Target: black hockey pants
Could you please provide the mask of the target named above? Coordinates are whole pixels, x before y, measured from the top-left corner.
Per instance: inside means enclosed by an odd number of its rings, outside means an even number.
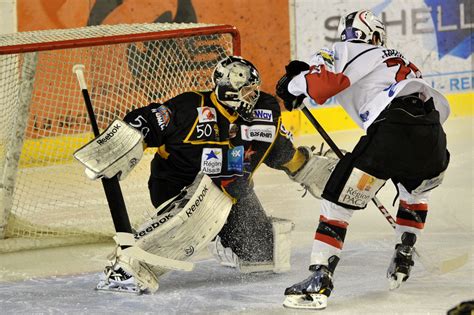
[[[423,180],[432,178],[437,176],[447,168],[449,161],[449,153],[446,148],[446,136],[439,120],[439,112],[435,110],[432,98],[424,103],[417,96],[404,96],[396,99],[383,111],[372,125],[367,129],[367,135],[363,136],[356,145],[352,153],[347,153],[337,165],[326,185],[322,197],[330,201],[349,209],[361,209],[342,204],[337,201],[342,190],[354,167],[366,172],[378,178],[387,180],[391,179],[395,184],[400,183],[410,192],[417,188]]]

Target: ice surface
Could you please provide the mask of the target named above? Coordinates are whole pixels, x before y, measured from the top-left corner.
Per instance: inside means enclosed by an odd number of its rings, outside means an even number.
[[[262,166],[255,178],[257,194],[270,215],[293,219],[296,225],[293,235],[292,271],[285,274],[241,275],[233,269],[219,266],[207,253],[202,253],[196,260],[196,269],[189,273],[174,271],[161,278],[159,291],[152,295],[100,292],[93,290],[107,255],[112,248],[111,244],[80,246],[23,252],[0,255],[0,314],[44,313],[55,314],[124,314],[128,313],[183,314],[307,314],[312,312],[291,310],[282,308],[284,288],[306,278],[313,236],[319,215],[319,201],[309,196],[302,198],[298,186],[281,173]],[[366,210],[356,213],[351,220],[341,260],[335,275],[335,288],[324,314],[442,314],[462,301],[474,299],[473,228],[473,118],[452,118],[447,122],[448,143],[452,158],[444,184],[433,193],[425,232],[419,242],[420,252],[434,263],[454,258],[466,252],[469,256],[468,262],[460,268],[445,274],[430,272],[418,261],[408,281],[398,291],[389,291],[385,275],[394,245],[392,229],[375,206],[369,205]],[[350,150],[362,133],[358,131],[332,133],[333,140],[343,148]],[[395,190],[388,183],[377,196],[394,216],[395,211],[391,204]],[[318,136],[306,136],[296,139],[297,144],[314,144],[318,146],[321,141]]]

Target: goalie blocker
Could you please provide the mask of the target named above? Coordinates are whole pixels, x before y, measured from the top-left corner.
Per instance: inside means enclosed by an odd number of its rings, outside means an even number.
[[[90,179],[95,179],[103,177],[108,178],[118,175],[119,180],[123,180],[141,159],[143,155],[143,138],[140,132],[126,123],[117,119],[111,123],[107,129],[94,139],[79,149],[74,154],[75,158],[86,167],[85,172]]]
[[[153,255],[177,261],[186,261],[190,259],[213,239],[223,227],[232,206],[232,202],[212,181],[207,175],[199,173],[192,185],[185,188],[179,195],[169,200],[157,209],[157,214],[137,228],[135,234],[135,246]],[[141,262],[135,258],[126,255],[126,250],[121,250],[119,246],[111,262],[115,269],[121,268],[135,278],[135,285],[139,286],[137,290],[125,289],[134,292],[146,291],[155,292],[159,287],[158,278],[170,270],[167,266],[161,266],[157,264],[152,265]],[[97,284],[97,289],[102,290],[123,291],[118,283],[112,279],[106,277]]]

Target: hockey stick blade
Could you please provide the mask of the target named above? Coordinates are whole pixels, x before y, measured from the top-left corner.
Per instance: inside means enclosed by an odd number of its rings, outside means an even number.
[[[444,274],[453,271],[462,267],[467,263],[469,259],[469,253],[464,253],[453,258],[443,259],[438,256],[434,257],[428,254],[418,246],[415,250],[415,254],[417,258],[421,263],[427,270],[428,272],[438,274]]]

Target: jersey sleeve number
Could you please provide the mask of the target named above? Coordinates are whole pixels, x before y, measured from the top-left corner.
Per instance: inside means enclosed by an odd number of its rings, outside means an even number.
[[[422,76],[420,71],[419,70],[413,63],[410,62],[409,61],[407,65],[404,60],[401,58],[390,58],[385,61],[385,62],[388,68],[389,67],[399,66],[399,68],[396,74],[395,78],[396,82],[403,81],[401,80],[407,79],[408,76],[411,72],[417,78],[421,78]]]
[[[143,137],[146,137],[150,130],[149,127],[145,126],[147,125],[147,122],[143,116],[139,115],[133,121],[129,122],[129,125],[141,131]]]

